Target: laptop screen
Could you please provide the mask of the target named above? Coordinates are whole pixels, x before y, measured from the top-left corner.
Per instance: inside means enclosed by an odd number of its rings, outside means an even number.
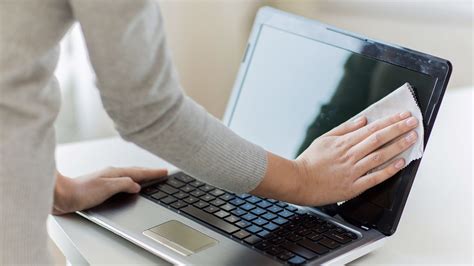
[[[298,156],[316,138],[347,120],[407,82],[413,85],[422,113],[425,113],[436,79],[424,74],[371,58],[331,45],[299,35],[281,30],[264,24],[260,29],[254,49],[247,55],[250,62],[239,92],[238,97],[229,121],[229,127],[243,137],[281,156],[292,159]],[[398,185],[395,183],[371,197],[371,202],[383,208],[391,209],[393,200]]]

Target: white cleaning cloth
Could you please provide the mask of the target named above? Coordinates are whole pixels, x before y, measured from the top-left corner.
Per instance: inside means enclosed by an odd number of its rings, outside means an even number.
[[[424,150],[423,146],[424,132],[422,122],[423,121],[422,114],[414,95],[415,95],[413,90],[409,83],[406,83],[379,101],[373,104],[354,117],[366,116],[369,124],[379,119],[406,111],[411,112],[412,116],[418,119],[419,123],[415,130],[418,136],[416,143],[407,150],[385,163],[376,168],[375,168],[370,172],[375,171],[383,168],[397,159],[402,158],[405,160],[405,166],[409,164],[412,161],[421,158]],[[399,139],[398,138],[385,145],[387,145]],[[404,137],[407,133],[400,137]]]

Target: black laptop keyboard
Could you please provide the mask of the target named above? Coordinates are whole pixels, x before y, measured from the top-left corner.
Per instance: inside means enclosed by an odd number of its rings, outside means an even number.
[[[280,201],[244,194],[237,195],[204,183],[181,172],[169,177],[166,181],[152,185],[142,189],[141,194],[147,198],[176,212],[190,216],[202,224],[206,225],[240,243],[255,249],[284,263],[293,264],[303,264],[344,246],[350,243],[358,238],[356,234],[323,219],[315,214],[304,211],[286,203]]]

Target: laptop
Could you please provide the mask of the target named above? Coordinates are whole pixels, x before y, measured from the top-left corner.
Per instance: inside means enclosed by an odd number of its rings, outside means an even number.
[[[416,159],[394,177],[351,200],[325,206],[312,207],[297,206],[276,200],[245,194],[236,194],[213,186],[177,170],[164,181],[147,184],[138,195],[117,195],[101,205],[79,214],[173,264],[217,265],[316,264],[347,263],[380,247],[396,230],[420,162]],[[411,84],[423,115],[424,141],[426,147],[452,68],[449,61],[405,48],[371,39],[308,19],[267,7],[258,11],[223,122],[244,138],[286,158],[295,158],[316,138],[353,116],[407,82]]]

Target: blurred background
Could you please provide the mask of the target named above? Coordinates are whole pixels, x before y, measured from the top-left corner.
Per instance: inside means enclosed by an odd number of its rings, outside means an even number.
[[[267,5],[318,20],[328,24],[376,39],[428,53],[448,59],[453,63],[454,69],[448,90],[473,88],[473,1],[442,1],[400,0],[396,1],[316,0],[159,0],[164,18],[168,41],[181,81],[186,92],[216,117],[221,118],[225,109],[255,15],[259,7]],[[63,104],[56,124],[58,143],[65,143],[116,135],[113,124],[103,109],[95,84],[95,76],[90,66],[79,24],[75,25],[61,43],[62,52],[56,73],[62,88]]]

